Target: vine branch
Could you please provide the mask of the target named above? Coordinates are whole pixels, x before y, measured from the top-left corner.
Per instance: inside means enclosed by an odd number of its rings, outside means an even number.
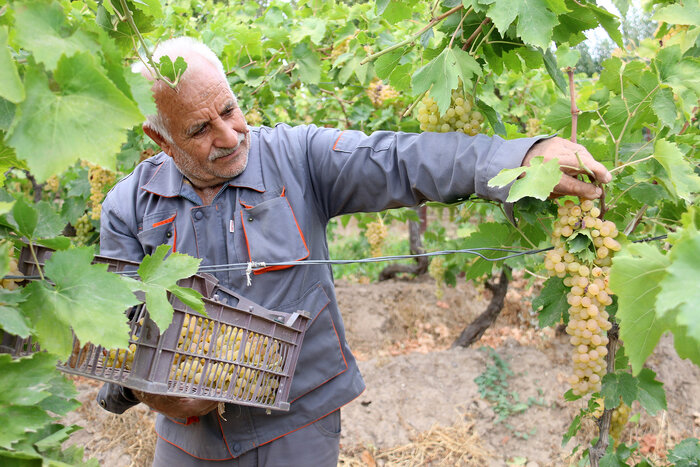
[[[362,65],[375,60],[379,57],[383,55],[413,42],[424,33],[449,16],[464,8],[461,4],[430,20],[429,23],[417,32],[413,34],[406,39],[383,50],[365,57],[359,64]]]
[[[599,467],[599,461],[604,455],[607,450],[609,443],[609,433],[613,409],[606,407],[601,418],[598,420],[599,434],[598,440],[596,444],[589,449],[589,456],[591,467]],[[606,356],[606,365],[607,363],[606,373],[610,374],[614,372],[615,356],[619,335],[619,327],[617,323],[612,321],[612,327],[608,333],[609,341],[607,345],[608,353]]]
[[[483,29],[483,27],[489,23],[490,22],[490,18],[485,18],[481,23],[470,36],[467,40],[462,47],[462,51],[466,51]]]

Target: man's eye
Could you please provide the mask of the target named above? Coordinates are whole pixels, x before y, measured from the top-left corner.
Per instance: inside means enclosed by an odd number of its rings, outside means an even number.
[[[223,117],[227,117],[233,114],[234,113],[234,109],[233,108],[229,108],[225,110],[224,110],[221,115]]]
[[[200,136],[204,134],[206,132],[207,126],[203,126],[196,130],[192,135],[194,137]]]

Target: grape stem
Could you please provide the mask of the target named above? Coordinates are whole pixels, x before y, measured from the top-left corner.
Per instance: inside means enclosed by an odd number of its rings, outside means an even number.
[[[407,116],[411,114],[414,109],[417,105],[423,98],[428,91],[424,91],[424,92],[420,94],[408,108],[402,113],[401,118],[407,117]]]
[[[482,31],[484,26],[488,24],[490,22],[490,18],[485,18],[481,23],[470,36],[466,41],[462,47],[462,50],[465,51],[467,50],[476,38],[481,32]]]
[[[31,240],[28,240],[28,245],[34,261],[37,267],[38,272],[41,279],[43,282],[45,279],[42,269],[40,265],[34,248],[33,249],[33,244]]]
[[[574,143],[576,143],[577,124],[578,118],[580,111],[577,107],[576,102],[576,97],[574,79],[574,67],[568,67],[564,70],[566,70],[569,79],[569,83],[571,106],[572,123],[571,134],[570,140]],[[580,161],[580,158],[578,158],[578,154],[576,154],[580,164],[583,166]]]

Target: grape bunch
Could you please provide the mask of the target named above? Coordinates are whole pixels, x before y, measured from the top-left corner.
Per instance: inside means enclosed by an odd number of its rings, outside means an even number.
[[[370,249],[372,257],[377,257],[382,256],[382,246],[388,234],[388,229],[380,217],[379,220],[368,223],[366,227],[365,235],[370,245]]]
[[[430,261],[428,268],[428,272],[431,277],[435,280],[436,284],[435,296],[439,300],[443,299],[444,291],[443,287],[445,283],[445,274],[447,269],[445,260],[444,256],[434,256]]]
[[[76,243],[80,245],[86,245],[90,244],[90,240],[95,227],[91,223],[89,214],[85,213],[79,218],[77,220],[74,226],[76,234],[75,237]]]
[[[484,116],[475,107],[471,97],[457,90],[453,90],[450,105],[442,117],[439,113],[436,101],[427,93],[421,102],[422,104],[418,110],[418,119],[421,131],[434,132],[448,132],[453,131],[463,133],[471,136],[475,136],[481,132],[484,120]]]
[[[374,79],[370,84],[366,92],[372,103],[376,107],[380,107],[384,101],[395,98],[399,96],[398,92],[394,88],[378,79]]]
[[[105,195],[105,189],[111,186],[115,181],[115,173],[111,171],[94,164],[88,163],[89,171],[89,175],[88,176],[91,189],[90,201],[91,209],[91,218],[94,220],[100,220],[101,208]]]
[[[612,326],[605,308],[612,303],[611,292],[608,284],[609,270],[612,254],[621,249],[620,244],[615,238],[618,234],[615,224],[598,218],[600,211],[591,200],[584,200],[577,204],[568,199],[559,209],[552,237],[554,249],[547,252],[545,266],[551,276],[563,278],[565,286],[570,289],[566,299],[569,306],[569,320],[566,331],[575,350],[572,357],[574,370],[568,381],[575,395],[583,395],[600,390],[602,377],[606,370],[605,356],[608,352],[607,346],[608,341],[607,332]],[[580,235],[590,236],[595,253],[589,249],[573,249],[571,240]]]
[[[252,108],[246,113],[245,118],[247,124],[251,126],[259,126],[263,123],[263,118],[260,112],[257,108]]]
[[[59,177],[55,175],[51,175],[46,181],[43,187],[45,191],[53,193],[57,193],[59,189],[60,185]]]
[[[629,419],[631,410],[629,406],[620,400],[620,404],[613,410],[611,418],[610,429],[610,434],[614,441],[615,446],[619,445],[620,438],[623,430]]]

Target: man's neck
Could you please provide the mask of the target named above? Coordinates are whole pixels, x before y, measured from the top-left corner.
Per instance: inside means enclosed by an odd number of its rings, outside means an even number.
[[[213,186],[205,187],[200,188],[192,185],[195,191],[200,197],[202,200],[203,205],[210,205],[215,197],[222,188],[223,184]]]

